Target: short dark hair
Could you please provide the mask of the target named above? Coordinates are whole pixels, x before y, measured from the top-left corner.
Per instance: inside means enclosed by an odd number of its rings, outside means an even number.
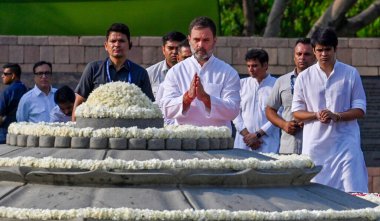
[[[13,74],[14,73],[16,76],[16,77],[20,78],[21,76],[21,71],[22,73],[20,65],[15,63],[7,63],[2,66],[4,70],[6,68],[7,68],[11,70]]]
[[[36,63],[35,63],[33,67],[33,73],[35,73],[35,69],[40,66],[45,65],[45,64],[49,66],[52,72],[52,64],[50,62],[44,61],[40,61]]]
[[[127,36],[128,42],[131,43],[130,38],[130,31],[128,26],[122,23],[113,23],[108,29],[106,33],[106,37],[107,41],[111,32],[118,32],[123,34]]]
[[[187,38],[185,39],[179,43],[178,48],[179,49],[183,47],[190,47],[188,39]]]
[[[198,17],[192,20],[189,26],[189,34],[191,34],[192,29],[197,29],[210,28],[212,32],[214,37],[216,36],[216,26],[212,19],[208,18],[210,17],[200,16],[202,17]]]
[[[335,51],[338,44],[338,39],[335,31],[331,28],[319,28],[312,34],[311,38],[311,42],[313,49],[318,44],[325,46],[333,46]]]
[[[268,53],[265,50],[261,49],[251,49],[246,53],[245,57],[245,61],[252,60],[257,60],[263,65],[264,63],[268,63],[269,59]]]
[[[69,87],[70,86],[64,85],[57,90],[54,95],[54,102],[57,104],[65,103],[67,102],[74,103],[75,101],[75,95],[74,91]]]
[[[168,41],[175,41],[180,42],[187,38],[186,37],[183,33],[176,31],[172,31],[174,32],[170,32],[166,34],[162,37],[162,42],[164,46],[167,42]]]
[[[311,39],[309,38],[301,38],[297,39],[297,40],[294,46],[297,46],[299,43],[304,44],[310,45],[311,43]]]

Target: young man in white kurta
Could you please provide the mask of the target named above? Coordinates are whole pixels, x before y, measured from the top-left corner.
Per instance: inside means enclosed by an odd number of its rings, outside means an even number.
[[[255,132],[261,130],[265,132],[265,134],[262,138],[262,144],[256,151],[263,152],[270,152],[277,153],[279,146],[279,129],[267,120],[265,113],[266,101],[270,94],[275,83],[276,79],[269,74],[260,84],[255,78],[249,77],[241,79],[241,89],[240,93],[241,97],[241,111],[236,119],[233,121],[237,131],[241,131],[245,128],[251,132]],[[250,150],[252,149],[246,145],[243,140],[243,136],[238,133],[236,133],[234,148]]]
[[[303,118],[304,122],[303,139],[303,147],[302,154],[309,155],[316,165],[323,165],[322,171],[313,178],[312,181],[323,184],[348,192],[368,192],[367,181],[368,177],[360,144],[360,132],[357,118],[363,116],[366,110],[366,97],[358,71],[354,68],[338,61],[335,58],[337,39],[335,35],[336,42],[331,40],[331,35],[335,34],[331,29],[323,29],[313,35],[312,42],[314,52],[318,61],[318,63],[305,70],[297,79],[294,90],[294,95],[292,105],[292,110],[296,118]]]
[[[260,152],[270,152],[277,153],[279,146],[279,129],[266,119],[265,109],[268,98],[277,79],[267,73],[269,56],[266,51],[262,49],[252,49],[247,52],[245,59],[250,76],[241,80],[241,88],[240,93],[241,99],[239,115],[233,121],[237,131],[235,139],[234,148],[259,151]]]
[[[216,27],[214,22],[210,19],[206,17],[198,17],[192,21],[189,28],[190,34],[188,37],[193,56],[173,66],[168,72],[164,82],[164,93],[161,102],[165,117],[175,119],[175,124],[187,124],[199,126],[231,126],[230,122],[236,117],[239,111],[240,96],[239,93],[240,88],[239,77],[236,71],[229,65],[212,55],[213,50],[216,42]]]

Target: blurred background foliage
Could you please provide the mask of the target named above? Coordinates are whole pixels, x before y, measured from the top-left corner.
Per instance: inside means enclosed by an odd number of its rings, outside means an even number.
[[[280,37],[297,37],[306,36],[313,25],[330,5],[334,0],[306,0],[290,0],[284,12],[284,13],[281,23],[281,28]],[[224,36],[243,36],[244,22],[244,17],[243,13],[242,0],[219,0],[221,21],[221,34]],[[264,32],[266,25],[274,0],[251,0],[254,1],[255,29],[256,31],[255,36],[262,36]],[[374,22],[357,32],[357,37],[380,37],[380,18],[377,18]],[[351,17],[356,15],[368,7],[374,0],[358,0],[354,7],[349,10],[346,17]]]

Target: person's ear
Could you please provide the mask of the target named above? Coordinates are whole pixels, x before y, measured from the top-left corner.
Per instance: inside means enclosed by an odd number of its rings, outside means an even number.
[[[129,41],[129,51],[132,47],[132,43],[133,42]]]

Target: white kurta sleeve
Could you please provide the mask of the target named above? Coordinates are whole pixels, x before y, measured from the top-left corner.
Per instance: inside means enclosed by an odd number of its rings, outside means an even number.
[[[294,87],[294,93],[292,103],[292,109],[291,107],[292,112],[303,110],[306,110],[306,106],[304,94],[303,89],[303,83],[300,75],[299,77],[297,77]]]
[[[244,125],[244,122],[242,118],[241,113],[239,113],[237,117],[233,120],[233,122],[237,131],[238,134],[240,132],[245,128],[247,127]]]
[[[162,111],[164,112],[164,116],[168,118],[176,118],[180,116],[184,116],[182,112],[183,112],[183,96],[186,91],[182,92],[176,79],[174,75],[174,73],[171,68],[167,74],[166,78],[164,82],[164,87],[162,98],[161,97]],[[188,82],[188,85],[190,85],[190,82]]]
[[[353,85],[352,102],[351,108],[357,108],[362,109],[365,114],[366,112],[366,97],[362,82],[359,74],[357,70],[355,68],[355,77]]]

